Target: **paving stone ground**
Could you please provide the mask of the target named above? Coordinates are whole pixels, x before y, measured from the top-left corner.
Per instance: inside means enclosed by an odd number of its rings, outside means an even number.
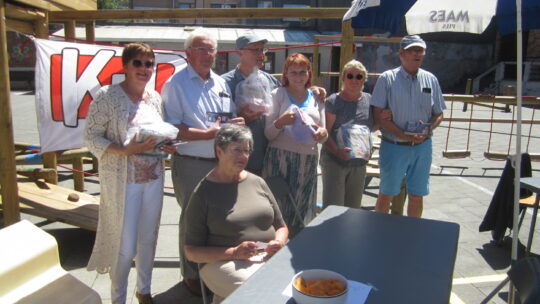
[[[486,123],[473,123],[469,143],[470,157],[461,159],[448,159],[441,156],[446,147],[446,138],[449,136],[448,150],[466,150],[468,122],[452,123],[449,135],[448,122],[444,122],[435,132],[433,140],[433,163],[431,172],[430,195],[425,199],[424,218],[454,222],[460,225],[459,247],[454,272],[455,285],[453,285],[451,303],[479,303],[499,283],[510,264],[510,238],[506,238],[502,245],[492,244],[490,232],[479,233],[478,227],[486,211],[503,169],[505,162],[485,159],[484,154],[490,142],[490,151],[501,152],[508,151],[511,130],[517,127],[509,124],[492,126]],[[192,296],[179,284],[180,276],[178,257],[178,220],[180,211],[171,189],[166,189],[154,267],[152,291],[158,304],[172,303],[181,304],[202,303],[201,299]],[[105,303],[110,302],[108,276],[86,271],[85,267],[91,251],[95,233],[60,223],[52,223],[40,218],[25,215],[21,217],[31,220],[58,240],[62,266],[76,277],[97,291]],[[13,92],[11,96],[15,141],[35,143],[39,142],[33,92]],[[524,125],[522,147],[532,153],[540,153],[540,125]],[[511,119],[513,114],[484,107],[474,106],[474,118],[498,118]],[[372,211],[378,192],[378,178],[373,178],[364,195],[363,207]],[[520,251],[526,241],[531,218],[529,210],[520,233]],[[85,184],[85,191],[91,194],[99,194],[99,185],[95,178],[88,177]],[[132,270],[129,280],[128,303],[137,303],[134,296],[135,274]],[[73,184],[69,171],[60,168],[61,185],[72,188]],[[453,107],[452,117],[468,118],[471,112],[462,112],[462,103],[456,102]],[[540,243],[538,239],[540,225],[537,225],[532,251],[536,255],[540,253]],[[507,291],[506,287],[489,303],[506,303]],[[523,119],[530,119],[534,113],[531,108],[523,108]],[[533,176],[540,176],[540,163],[533,162]],[[166,186],[172,187],[169,169],[166,174]],[[515,139],[513,135],[510,152],[514,153]],[[445,116],[450,118],[450,109],[446,109]]]

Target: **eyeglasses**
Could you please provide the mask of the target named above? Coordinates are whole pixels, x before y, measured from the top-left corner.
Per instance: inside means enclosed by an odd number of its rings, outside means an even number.
[[[412,53],[425,54],[425,49],[424,49],[420,47],[412,47],[404,50],[407,52]]]
[[[306,70],[303,70],[299,71],[288,71],[288,73],[294,76],[304,76],[308,75],[308,71]]]
[[[244,155],[249,155],[253,152],[252,151],[251,149],[247,149],[238,147],[235,147],[228,150],[232,153],[232,154],[237,156]]]
[[[199,53],[208,53],[212,54],[216,52],[216,48],[197,47],[196,47],[191,47],[189,48]]]
[[[346,75],[347,79],[352,80],[350,79],[356,78],[357,80],[361,80],[363,79],[363,75],[362,74],[358,74],[354,75],[352,74],[348,74]]]
[[[245,48],[242,50],[247,50],[252,52],[253,53],[261,53],[265,54],[269,51],[268,48]]]
[[[154,61],[146,61],[144,62],[140,60],[136,59],[135,59],[133,60],[132,61],[132,65],[136,68],[138,68],[144,65],[145,68],[149,68],[154,67],[155,63]]]

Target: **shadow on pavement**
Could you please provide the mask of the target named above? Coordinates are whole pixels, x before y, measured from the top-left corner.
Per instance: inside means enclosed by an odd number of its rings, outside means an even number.
[[[75,269],[84,268],[86,267],[91,254],[95,238],[95,232],[79,228],[61,228],[57,229],[45,229],[45,231],[52,235],[57,241],[59,249],[60,261],[63,268],[69,271]]]
[[[154,302],[157,304],[167,304],[171,303],[180,304],[203,304],[202,297],[198,297],[191,294],[188,290],[183,283],[178,283],[167,290],[161,293],[153,295]]]
[[[482,249],[477,249],[479,253],[490,266],[495,270],[501,270],[510,267],[511,259],[511,255],[512,237],[506,236],[500,243],[493,241],[482,245]],[[525,245],[518,241],[518,259],[525,257],[525,253],[526,249]],[[531,252],[529,256],[534,257],[540,257],[540,256],[536,254]]]

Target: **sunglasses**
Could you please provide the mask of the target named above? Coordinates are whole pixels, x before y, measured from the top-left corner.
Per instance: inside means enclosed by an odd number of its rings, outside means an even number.
[[[141,60],[135,59],[136,60],[132,60],[132,65],[136,68],[138,68],[144,65],[145,68],[149,68],[154,67],[155,63],[154,61],[148,61],[142,62]]]
[[[355,79],[360,80],[364,77],[363,76],[362,74],[358,74],[354,75],[352,74],[348,74],[346,75],[347,79],[352,80],[350,79],[357,78]]]

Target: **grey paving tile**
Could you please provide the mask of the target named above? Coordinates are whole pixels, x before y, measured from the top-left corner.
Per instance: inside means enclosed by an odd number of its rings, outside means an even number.
[[[474,286],[472,285],[454,285],[452,288],[452,292],[463,302],[468,304],[479,303],[484,299],[486,295],[480,290]],[[489,303],[494,304],[494,302]]]

